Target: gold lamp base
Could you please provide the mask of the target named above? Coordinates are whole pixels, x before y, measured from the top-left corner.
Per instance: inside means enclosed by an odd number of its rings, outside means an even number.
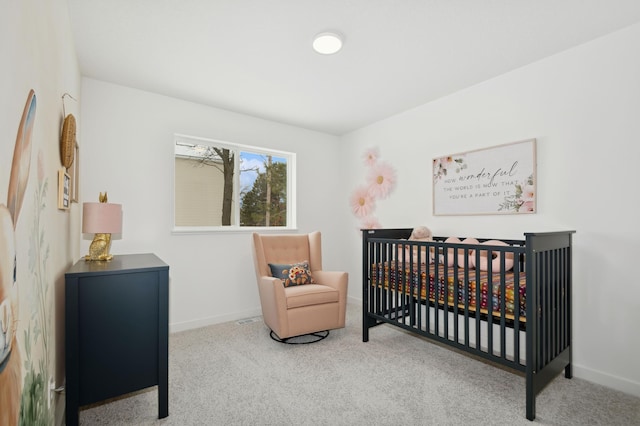
[[[89,254],[85,256],[85,261],[109,261],[114,257],[109,253],[111,242],[111,233],[96,233],[92,242],[89,248]]]

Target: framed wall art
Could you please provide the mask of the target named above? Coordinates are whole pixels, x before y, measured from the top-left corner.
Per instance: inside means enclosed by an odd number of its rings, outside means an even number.
[[[78,203],[78,189],[79,167],[79,147],[77,142],[75,142],[75,153],[73,162],[71,166],[68,170],[70,175],[71,181],[70,202],[74,203]]]
[[[66,210],[70,208],[71,179],[65,168],[61,168],[58,173],[58,208],[61,209]]]
[[[433,215],[525,214],[536,213],[536,139],[522,141],[440,157],[433,159]]]

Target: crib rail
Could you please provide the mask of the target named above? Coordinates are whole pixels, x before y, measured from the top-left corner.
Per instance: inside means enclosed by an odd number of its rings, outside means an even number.
[[[526,317],[520,306],[524,304],[524,294],[520,293],[520,282],[525,283],[524,240],[507,240],[509,246],[477,245],[445,243],[443,237],[436,237],[433,242],[402,241],[402,236],[407,238],[412,230],[402,230],[376,230],[366,236],[367,241],[363,254],[366,258],[363,274],[369,284],[363,287],[363,300],[367,301],[363,320],[371,326],[384,322],[390,323],[521,371],[525,368],[523,344],[525,337],[518,332],[526,330]],[[495,274],[490,263],[486,272],[469,268],[469,262],[480,263],[480,250],[490,258],[495,254],[501,260],[496,266],[501,270]],[[515,260],[513,272],[505,272],[505,260],[508,254]],[[513,288],[507,288],[507,276],[513,276]],[[506,296],[508,292],[512,293],[509,310]],[[364,327],[364,340],[368,340],[368,327]]]

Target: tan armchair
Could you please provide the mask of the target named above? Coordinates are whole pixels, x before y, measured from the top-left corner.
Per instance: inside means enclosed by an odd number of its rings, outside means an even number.
[[[276,340],[285,342],[292,337],[313,334],[320,340],[328,335],[330,329],[344,328],[345,324],[348,277],[347,272],[326,271],[322,270],[321,240],[320,231],[307,234],[277,235],[253,234],[254,258],[258,285],[264,322],[272,331],[271,336]],[[294,264],[308,260],[311,274],[316,283],[285,287],[282,280],[274,277],[269,264]]]

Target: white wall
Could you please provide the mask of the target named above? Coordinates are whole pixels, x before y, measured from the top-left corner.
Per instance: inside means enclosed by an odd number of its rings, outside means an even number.
[[[636,357],[640,350],[640,283],[637,278],[640,233],[635,188],[640,179],[640,23],[631,27],[441,99],[387,119],[344,136],[340,154],[348,162],[346,181],[352,183],[343,197],[363,180],[365,170],[361,157],[366,148],[378,146],[381,156],[398,168],[398,188],[387,200],[379,201],[376,213],[384,228],[428,225],[435,234],[518,239],[524,232],[566,229],[574,229],[573,332],[575,375],[640,396],[640,371]],[[538,213],[531,215],[433,217],[432,213],[431,160],[439,156],[521,140],[537,138]],[[360,238],[348,233],[352,289],[361,276],[359,266]],[[348,218],[350,229],[359,226],[354,216]]]
[[[154,252],[170,266],[170,326],[172,331],[260,314],[260,309],[251,250],[251,234],[247,232],[222,232],[198,235],[172,235],[173,187],[173,134],[178,133],[297,153],[297,207],[299,232],[323,231],[324,269],[344,270],[348,266],[344,257],[339,255],[343,238],[334,224],[335,190],[340,184],[339,159],[336,155],[339,139],[335,137],[136,90],[85,78],[82,85],[82,133],[80,137],[81,197],[82,201],[96,201],[100,191],[108,191],[109,201],[123,204],[123,239],[113,241],[111,253],[116,254]],[[82,251],[88,250],[90,236],[82,242]]]

